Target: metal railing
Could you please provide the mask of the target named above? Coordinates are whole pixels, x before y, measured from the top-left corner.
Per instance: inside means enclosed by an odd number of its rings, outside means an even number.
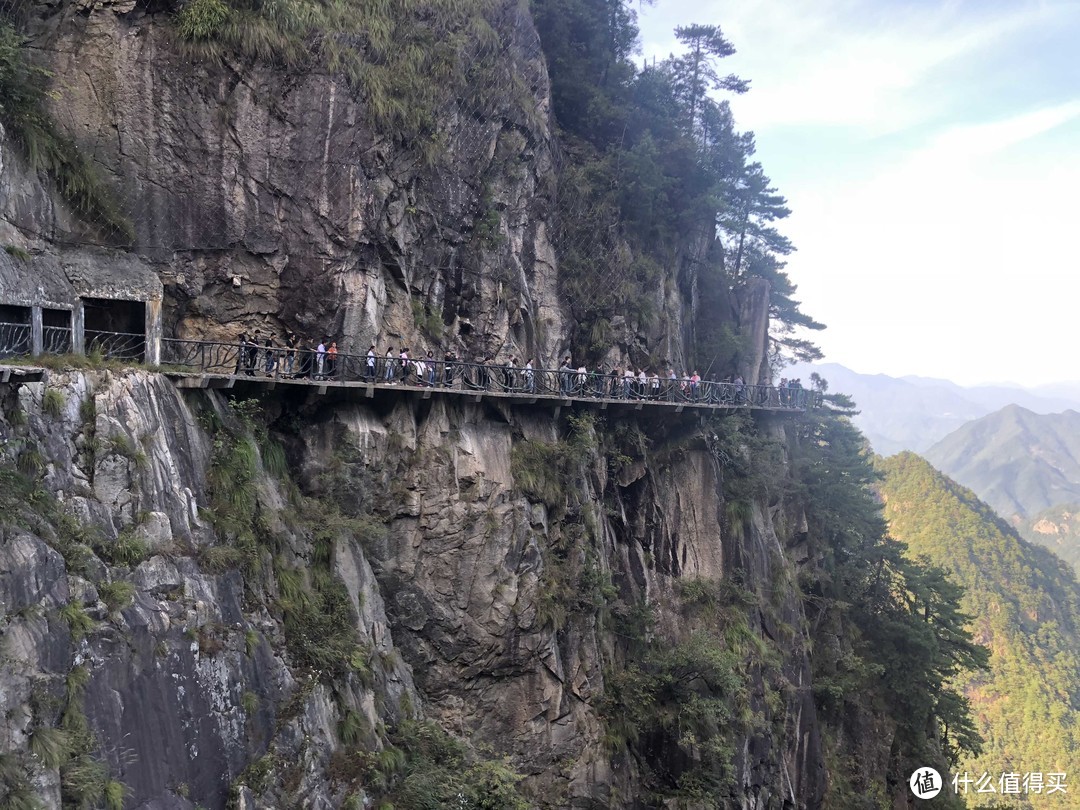
[[[122,333],[93,330],[85,330],[85,345],[87,355],[99,354],[108,359],[119,360],[129,360],[141,362],[145,355],[145,335],[138,333]]]
[[[49,354],[71,354],[73,347],[71,327],[43,326],[43,352]]]
[[[86,330],[84,337],[86,354],[99,354],[106,359],[125,360],[141,362],[145,355],[145,335],[137,333],[121,333],[91,330]],[[32,326],[28,324],[12,323],[0,323],[0,357],[31,357],[34,351]],[[45,354],[64,355],[74,351],[73,332],[70,327],[52,326],[43,326],[41,351]]]
[[[32,351],[32,330],[30,324],[0,323],[0,357],[17,357],[30,355]]]
[[[578,369],[547,369],[411,357],[406,363],[398,357],[321,353],[309,348],[282,348],[233,343],[166,339],[162,340],[162,361],[163,365],[228,376],[325,383],[350,383],[388,387],[392,386],[506,394],[524,398],[549,397],[563,399],[652,402],[659,404],[758,408],[801,411],[816,404],[815,393],[799,387],[789,388],[702,380],[696,383],[685,379],[638,378]]]

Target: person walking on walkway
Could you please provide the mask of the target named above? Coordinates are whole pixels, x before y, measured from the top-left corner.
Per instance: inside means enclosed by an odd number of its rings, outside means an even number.
[[[338,356],[338,350],[336,341],[332,341],[326,352],[327,358],[327,377],[333,380],[338,372],[338,366],[337,362]]]
[[[410,370],[409,351],[407,347],[403,347],[399,355],[399,371],[402,384],[407,384]]]
[[[602,365],[598,362],[590,376],[591,390],[594,397],[599,398],[603,397],[605,387],[606,375]]]
[[[295,333],[289,331],[285,343],[286,349],[284,357],[285,363],[285,373],[288,378],[292,378],[295,373],[296,350],[298,345],[298,339]]]
[[[384,382],[387,384],[392,384],[395,376],[394,372],[395,368],[394,351],[392,347],[388,347],[384,359]]]
[[[258,345],[260,338],[260,330],[256,329],[251,340],[248,341],[246,355],[245,374],[249,376],[253,376],[257,367]]]
[[[514,367],[516,364],[516,359],[512,354],[507,361],[503,365],[503,386],[505,391],[512,391],[514,387]]]
[[[237,356],[235,370],[234,374],[238,377],[245,368],[248,337],[246,332],[241,332],[238,338]]]
[[[315,371],[315,379],[320,380],[324,379],[326,362],[326,337],[322,337],[316,348]]]
[[[524,369],[525,387],[528,393],[532,394],[536,392],[534,371],[532,358],[530,357],[526,362]]]
[[[451,350],[447,350],[444,355],[443,378],[443,383],[445,387],[449,388],[453,386],[454,382],[456,354]]]
[[[273,376],[277,366],[277,360],[276,345],[272,335],[267,335],[263,344],[265,352],[264,363],[264,367],[266,376]]]
[[[375,345],[372,343],[366,355],[366,372],[365,376],[368,383],[371,384],[374,382],[376,375],[376,354]]]

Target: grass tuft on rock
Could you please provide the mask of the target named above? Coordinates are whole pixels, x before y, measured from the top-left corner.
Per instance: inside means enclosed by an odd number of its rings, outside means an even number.
[[[99,597],[106,605],[110,614],[115,615],[133,603],[136,589],[132,583],[121,580],[115,580],[112,582],[104,583],[98,586]]]

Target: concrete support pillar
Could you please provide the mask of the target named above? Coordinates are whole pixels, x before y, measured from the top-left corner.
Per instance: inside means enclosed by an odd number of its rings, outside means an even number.
[[[162,316],[162,303],[160,299],[153,299],[145,302],[145,364],[156,366],[161,364]]]
[[[41,306],[35,305],[31,307],[31,355],[38,356],[43,353],[43,318]]]
[[[75,304],[71,314],[72,346],[72,353],[78,355],[85,355],[85,311],[82,299],[78,299]]]

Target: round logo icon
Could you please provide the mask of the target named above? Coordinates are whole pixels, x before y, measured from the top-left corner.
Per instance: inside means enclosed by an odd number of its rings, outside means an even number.
[[[915,797],[922,799],[929,799],[938,795],[943,787],[942,778],[938,771],[930,767],[920,767],[913,772],[909,780],[909,786]]]

